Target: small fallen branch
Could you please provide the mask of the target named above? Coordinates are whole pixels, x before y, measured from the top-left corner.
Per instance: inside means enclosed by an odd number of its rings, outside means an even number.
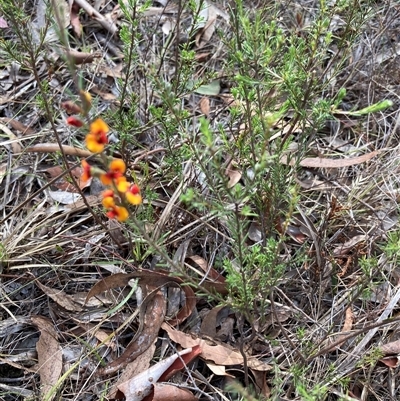
[[[24,152],[39,153],[51,153],[60,152],[60,148],[58,144],[46,143],[40,143],[24,149]],[[88,157],[93,156],[93,153],[85,149],[81,149],[66,145],[63,145],[62,148],[66,155],[82,157]]]

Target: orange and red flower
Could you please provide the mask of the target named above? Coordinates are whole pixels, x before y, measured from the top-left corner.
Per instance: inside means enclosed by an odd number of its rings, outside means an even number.
[[[82,163],[81,161],[83,171],[82,173],[81,180],[84,182],[88,181],[92,176],[92,168],[86,160],[82,160]]]
[[[109,131],[109,127],[102,119],[98,118],[90,124],[90,129],[89,133],[86,137],[86,145],[89,150],[94,153],[102,152],[104,150],[105,146],[108,142],[107,134]]]
[[[134,184],[130,186],[130,187],[125,193],[126,200],[131,204],[136,205],[140,205],[142,202],[142,197],[140,193],[140,189],[138,185]]]
[[[122,178],[124,173],[125,173],[126,167],[125,163],[120,159],[115,159],[113,160],[112,160],[109,166],[109,170],[104,174],[103,173],[100,177],[101,182],[105,185],[112,185],[117,179]]]
[[[102,202],[103,206],[107,209],[113,208],[116,206],[115,201],[115,195],[113,190],[110,189],[105,191],[102,194]]]
[[[110,208],[106,214],[110,219],[117,219],[117,220],[122,222],[127,220],[129,216],[129,212],[128,211],[125,207],[121,206],[118,206],[114,205],[114,206]]]

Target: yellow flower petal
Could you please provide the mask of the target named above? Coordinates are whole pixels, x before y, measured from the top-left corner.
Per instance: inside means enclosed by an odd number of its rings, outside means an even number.
[[[125,177],[119,177],[117,180],[116,185],[119,192],[124,193],[129,189],[130,185],[129,181],[128,183]]]
[[[102,205],[107,209],[109,209],[115,207],[115,202],[113,197],[106,197],[102,199]]]
[[[128,210],[124,207],[121,207],[117,206],[113,209],[115,210],[117,220],[123,222],[127,220],[129,216],[129,214]]]
[[[86,146],[88,149],[90,151],[94,153],[98,153],[103,151],[105,147],[104,144],[98,142],[95,136],[90,134],[89,133],[86,137]]]
[[[142,202],[142,196],[139,194],[133,194],[129,191],[125,193],[126,200],[131,204],[136,205],[140,205]]]

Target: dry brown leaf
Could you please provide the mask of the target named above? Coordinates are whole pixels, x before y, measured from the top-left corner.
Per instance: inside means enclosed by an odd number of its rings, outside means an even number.
[[[99,73],[103,73],[109,77],[116,78],[126,79],[126,75],[124,71],[124,67],[125,67],[124,63],[119,63],[117,64],[111,68],[106,65],[102,64],[98,66],[98,69]],[[91,91],[101,94],[100,88],[99,90],[96,84],[91,87]],[[116,96],[113,98],[115,99],[118,97]]]
[[[230,178],[229,179],[228,185],[227,183],[228,188],[231,188],[237,184],[240,180],[242,176],[242,172],[236,169],[230,164],[226,170],[225,171],[225,175]]]
[[[122,226],[121,223],[114,219],[109,219],[107,223],[107,227],[109,231],[109,232],[116,241],[121,244],[126,243],[130,240],[126,237],[124,233],[126,233],[125,227]]]
[[[265,314],[265,320],[263,328],[264,330],[268,327],[275,324],[278,322],[282,323],[288,320],[292,315],[292,311],[288,308],[282,306],[280,307],[276,306],[273,310],[269,309]]]
[[[20,153],[22,149],[17,136],[6,126],[2,124],[0,124],[0,130],[4,132],[9,138],[11,147],[14,154]]]
[[[143,15],[147,17],[152,16],[157,16],[163,14],[165,9],[163,8],[165,7],[147,7],[143,13]],[[162,4],[162,2],[158,2],[161,4]]]
[[[347,167],[363,163],[368,161],[377,155],[380,151],[375,151],[368,153],[361,156],[345,159],[341,159],[317,158],[306,158],[300,161],[299,165],[303,167],[316,168],[338,168]],[[287,155],[284,155],[280,160],[282,164],[296,165],[295,160],[291,159],[288,161]]]
[[[225,306],[217,306],[210,310],[204,318],[202,322],[200,331],[201,335],[205,335],[212,338],[216,338],[217,330],[216,332],[216,327],[220,325],[220,322],[217,322],[217,318],[225,311],[226,315],[225,314],[225,318],[229,312],[229,309]]]
[[[175,28],[176,23],[174,22],[170,19],[166,19],[162,25],[161,26],[162,31],[164,35],[169,35]]]
[[[395,356],[391,357],[381,358],[379,361],[385,365],[391,368],[395,368],[399,366],[400,361],[398,356]]]
[[[205,61],[206,60],[210,57],[210,53],[208,52],[205,52],[201,53],[196,53],[195,58],[196,61],[201,62]]]
[[[97,206],[102,203],[101,202],[102,200],[101,196],[90,195],[85,197],[85,202],[84,200],[80,200],[75,203],[68,205],[66,205],[66,209],[68,209],[72,212],[81,211],[79,210],[84,210],[87,208],[86,204],[88,204],[90,208],[91,207]]]
[[[0,121],[10,124],[13,129],[19,131],[24,135],[32,135],[36,132],[33,129],[25,125],[19,121],[15,119],[11,118],[3,117],[4,118],[0,118]]]
[[[8,28],[8,25],[6,20],[2,17],[0,17],[0,27],[1,29]]]
[[[250,227],[249,225],[248,233],[247,235],[250,240],[254,242],[258,242],[262,241],[263,237],[262,228],[259,222],[251,222]]]
[[[380,348],[381,352],[385,355],[400,354],[400,339],[395,341],[394,341],[381,346]]]
[[[65,110],[68,115],[77,114],[79,114],[82,110],[82,109],[79,105],[74,102],[70,100],[66,100],[68,101],[65,101],[60,104],[63,109]]]
[[[363,234],[361,235],[357,235],[353,237],[349,240],[337,247],[333,250],[333,256],[335,257],[339,257],[347,255],[349,252],[353,250],[356,245],[366,240],[366,236],[367,235]]]
[[[199,49],[205,46],[209,41],[213,35],[215,31],[215,25],[217,17],[217,8],[209,3],[207,8],[201,11],[203,16],[207,15],[207,21],[203,27],[198,32],[195,37],[195,44]]]
[[[215,338],[223,342],[225,342],[231,338],[233,338],[233,330],[235,322],[235,319],[232,318],[228,316],[221,323],[221,328],[218,330]]]
[[[79,16],[80,6],[73,1],[70,1],[70,22],[73,29],[73,30],[79,39],[82,33],[82,25],[80,21]]]
[[[6,175],[9,173],[9,168],[8,163],[2,163],[0,166],[0,184],[1,184]]]
[[[91,93],[92,92],[99,96],[104,100],[109,101],[114,101],[118,98],[113,93],[101,91],[97,86],[93,86],[91,89]],[[115,79],[117,74],[115,74],[114,77]]]
[[[235,107],[240,106],[240,102],[234,98],[232,94],[228,93],[220,93],[218,96],[222,99],[226,106],[230,106]]]
[[[221,376],[226,376],[230,377],[235,378],[235,376],[230,374],[226,372],[226,366],[216,365],[212,363],[208,362],[206,364],[209,369],[216,375]]]
[[[183,369],[193,360],[201,354],[201,350],[199,346],[194,346],[196,347],[192,347],[189,351],[182,355],[181,356],[180,358],[175,360],[165,371],[160,377],[160,381],[167,381],[177,373]]]
[[[271,392],[271,391],[267,383],[266,375],[267,371],[259,371],[251,369],[257,386],[262,395],[267,399],[269,399]]]
[[[55,191],[47,190],[48,195],[58,204],[64,205],[75,204],[77,201],[82,200],[82,196],[80,195],[81,194],[64,191]]]
[[[65,191],[73,193],[79,193],[79,192],[72,183],[68,181],[68,175],[63,174],[65,170],[60,166],[53,166],[55,167],[50,167],[45,170],[50,176],[52,180],[60,176],[60,178],[52,184],[55,187],[62,191]],[[88,186],[89,181],[82,182],[81,178],[82,174],[82,170],[80,167],[76,167],[70,171],[70,172],[78,183],[81,190],[82,189]]]
[[[117,26],[114,23],[111,19],[111,17],[105,17],[101,14],[91,5],[85,0],[73,0],[75,4],[76,4],[80,7],[85,10],[88,15],[94,20],[98,22],[103,28],[110,32],[110,34],[114,35],[118,30]]]
[[[350,306],[346,309],[345,314],[345,319],[342,330],[341,334],[338,336],[338,340],[340,339],[340,335],[341,336],[345,337],[352,327],[354,319],[354,316],[353,311],[351,306]],[[338,348],[344,343],[341,343],[337,345],[337,349]]]
[[[187,256],[186,260],[192,261],[198,265],[206,274],[206,277],[214,281],[220,282],[221,283],[225,283],[225,277],[223,276],[213,268],[208,265],[207,261],[203,258],[197,255]]]
[[[39,372],[42,388],[42,396],[43,398],[53,389],[61,375],[63,363],[62,358],[62,350],[57,339],[57,334],[53,326],[53,323],[47,318],[40,316],[31,316],[32,323],[37,326],[41,333],[38,341],[36,345],[38,356],[38,374]],[[47,400],[51,400],[56,395],[55,391],[51,398],[47,397]]]
[[[38,281],[35,282],[41,290],[54,301],[60,306],[70,312],[80,312],[83,310],[81,306],[74,301],[72,297],[64,292],[64,291],[48,287],[42,284]]]
[[[288,224],[286,228],[285,234],[288,234],[291,238],[297,242],[297,243],[302,244],[306,241],[307,237],[301,230],[299,227],[292,225]]]
[[[99,329],[98,325],[93,324],[89,323],[82,323],[74,319],[77,323],[84,331],[86,335],[91,335],[98,339],[98,340],[112,349],[112,351],[115,351],[116,345],[110,338],[110,333],[107,332],[101,329]]]
[[[163,323],[161,327],[165,330],[173,341],[179,344],[184,348],[189,348],[197,346],[200,346],[202,358],[208,361],[212,361],[216,364],[225,366],[234,365],[239,365],[243,364],[243,357],[241,353],[225,344],[214,345],[210,345],[203,339],[193,337],[190,335],[177,330],[165,323]],[[257,370],[270,370],[272,367],[253,357],[248,357],[247,362],[247,366]]]
[[[180,331],[176,330],[164,322],[161,327],[163,329],[167,332],[171,340],[179,344],[184,348],[190,348],[196,346],[200,346],[201,350],[201,357],[207,360],[212,361],[216,364],[225,366],[232,365],[239,365],[243,364],[243,357],[240,352],[230,348],[226,345],[210,345],[203,339],[193,337]]]
[[[334,349],[338,349],[346,340],[348,333],[351,329],[353,324],[354,318],[352,307],[351,306],[346,309],[345,314],[345,319],[341,332],[330,338],[329,338],[325,341],[324,342],[323,346],[327,346],[332,343],[335,342],[335,346],[331,348]],[[340,342],[341,338],[343,338],[343,342]]]
[[[203,288],[208,292],[213,294],[213,293],[221,295],[225,295],[229,293],[226,282],[214,282],[206,280],[201,283],[201,288]]]
[[[5,358],[1,358],[0,356],[0,363],[3,364],[7,364],[15,368],[24,372],[29,373],[37,374],[37,369],[31,368],[29,368],[21,364],[14,362],[9,359],[12,357]],[[30,358],[27,357],[24,362],[25,365],[28,359],[31,359],[33,365],[34,363],[33,361],[37,360],[37,356],[35,351],[31,350],[33,351],[30,353],[35,353]]]
[[[154,386],[154,393],[151,399],[153,401],[196,401],[199,399],[193,395],[189,390],[179,388],[179,387],[167,384],[161,383],[156,383]]]
[[[344,324],[342,330],[342,332],[348,332],[351,330],[354,319],[354,316],[353,311],[351,306],[349,306],[346,310],[345,315],[345,319]]]
[[[204,96],[205,97],[202,97],[199,103],[199,106],[202,113],[207,117],[209,117],[210,111],[210,101],[208,97]]]

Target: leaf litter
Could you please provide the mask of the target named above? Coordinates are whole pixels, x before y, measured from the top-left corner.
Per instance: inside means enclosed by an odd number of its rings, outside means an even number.
[[[321,290],[303,291],[310,285],[296,269],[287,273],[279,284],[283,292],[276,304],[265,309],[264,325],[253,322],[254,339],[241,348],[240,323],[235,313],[214,303],[208,304],[207,294],[227,294],[226,278],[216,264],[211,252],[199,250],[198,242],[216,243],[222,248],[227,245],[216,220],[198,221],[198,238],[192,238],[185,261],[196,273],[204,293],[194,290],[169,272],[140,269],[126,260],[126,253],[111,242],[104,228],[92,219],[86,204],[75,199],[77,190],[62,173],[60,150],[74,163],[93,155],[76,144],[62,121],[55,121],[63,139],[62,148],[55,140],[41,110],[31,101],[39,95],[33,77],[18,65],[10,65],[1,69],[0,109],[5,117],[1,120],[2,156],[0,189],[2,193],[1,300],[1,344],[0,375],[13,380],[13,385],[0,382],[0,388],[11,401],[17,397],[33,397],[40,387],[41,397],[53,398],[57,391],[75,395],[72,399],[84,399],[81,391],[90,392],[93,399],[100,398],[104,390],[93,377],[103,376],[115,385],[111,400],[121,391],[127,399],[168,399],[167,395],[184,400],[200,399],[201,391],[219,395],[226,383],[215,376],[240,378],[246,364],[260,392],[269,398],[273,380],[271,370],[273,359],[279,358],[283,370],[288,371],[300,344],[296,335],[298,328],[304,329],[308,340],[315,345],[308,362],[316,360],[322,371],[331,359],[351,381],[354,394],[363,379],[357,364],[371,343],[377,344],[384,357],[379,360],[394,370],[399,364],[396,321],[385,320],[396,310],[397,287],[400,274],[383,256],[379,259],[379,269],[386,279],[385,295],[379,295],[380,287],[371,288],[369,297],[362,298],[353,288],[362,278],[359,262],[364,255],[371,255],[388,233],[382,221],[397,221],[399,147],[396,142],[396,115],[383,114],[360,129],[344,111],[338,115],[339,130],[309,143],[308,156],[299,161],[304,173],[298,179],[304,190],[301,194],[308,218],[298,214],[289,222],[274,222],[294,241],[284,244],[290,250],[303,245],[311,260],[318,251],[331,271],[338,271],[334,285],[341,290],[334,296],[321,294],[319,306],[309,294]],[[89,90],[99,96],[99,113],[117,101],[118,79],[125,76],[123,63],[109,62],[112,45],[121,54],[121,42],[117,35],[121,16],[117,4],[93,6],[84,0],[70,2],[71,12],[64,14],[63,25],[71,25],[77,40],[86,32],[93,34],[88,51],[73,50],[72,56],[93,85]],[[365,66],[346,78],[351,83],[350,96],[361,100],[360,111],[365,106],[365,77],[369,74],[370,91],[379,98],[391,97],[398,85],[395,74],[399,47],[383,46],[373,50],[360,41],[363,52],[376,52],[376,59],[366,57]],[[216,30],[228,28],[227,12],[209,3],[194,38],[196,62],[217,67],[221,41]],[[186,214],[178,215],[180,190],[173,199],[174,184],[162,182],[165,199],[155,204],[162,219],[154,238],[162,239],[161,233],[171,230],[171,253],[185,238],[183,234],[193,227]],[[194,114],[199,111],[209,119],[220,111],[218,99],[227,107],[233,106],[233,96],[226,92],[222,77],[208,81],[197,87],[198,77],[193,77],[194,98],[188,100]],[[163,1],[148,9],[142,22],[152,30],[152,40],[160,41],[178,29],[176,3]],[[56,58],[38,61],[38,77],[49,77],[54,98],[62,100],[59,87],[70,90],[69,74],[62,61],[62,48]],[[389,398],[388,389],[399,384],[377,363],[370,384]],[[228,164],[225,173],[232,189],[246,178],[244,172]],[[165,367],[171,360],[182,362],[173,372],[182,389],[157,382],[169,380]],[[170,317],[166,313],[169,286],[178,291],[178,312]],[[262,240],[264,227],[252,220],[249,225],[249,240],[256,243]],[[85,189],[92,209],[100,204],[94,183],[90,182]],[[46,24],[42,1],[37,3],[35,32]],[[302,130],[287,123],[276,127],[275,137]],[[372,327],[365,332],[363,327],[367,321],[378,322],[388,329],[386,334]],[[122,227],[114,227],[122,232],[120,243],[131,247],[132,236]],[[314,264],[306,261],[303,269],[324,282]],[[381,131],[385,127],[384,140],[369,137],[373,123]],[[129,281],[136,277],[142,294],[130,295]],[[159,159],[151,157],[151,148],[142,158],[158,169]],[[161,347],[159,336],[163,336],[165,348],[158,363],[154,361]],[[118,265],[111,273],[100,263],[105,260]],[[63,372],[73,370],[69,384],[60,380]],[[137,94],[144,99],[148,88],[138,83]],[[391,7],[385,11],[395,22],[398,11]],[[9,28],[9,21],[0,16],[2,33]],[[49,45],[58,39],[53,31],[45,39]],[[366,67],[372,62],[377,68],[374,77]],[[141,374],[145,377],[143,387],[135,387]],[[165,76],[170,79],[173,69],[167,65]],[[162,25],[153,23],[160,16],[166,17]],[[102,43],[100,29],[110,35]],[[396,27],[387,24],[388,34],[396,32]],[[279,348],[265,340],[265,336],[279,343]],[[146,267],[158,265],[154,257]],[[281,164],[292,164],[288,155]],[[347,301],[354,298],[357,302],[355,308]],[[342,207],[335,205],[334,196],[341,201]],[[358,332],[360,342],[352,341]],[[122,372],[123,382],[115,377]],[[120,268],[128,273],[115,273]],[[176,395],[172,389],[184,391]],[[371,26],[371,35],[378,32]]]

